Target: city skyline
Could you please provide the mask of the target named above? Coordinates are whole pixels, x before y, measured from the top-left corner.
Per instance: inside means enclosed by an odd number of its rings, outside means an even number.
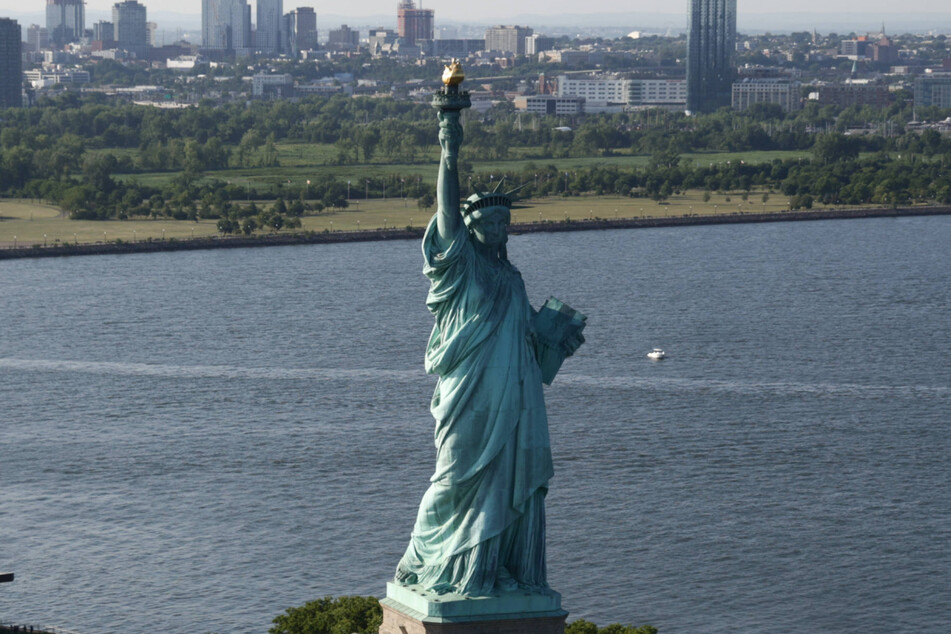
[[[686,2],[675,8],[655,0],[596,0],[586,3],[582,11],[575,1],[553,0],[513,3],[502,0],[488,0],[470,5],[442,0],[430,0],[422,3],[422,8],[435,10],[446,21],[479,20],[484,22],[527,15],[541,15],[553,17],[583,13],[587,15],[598,14],[640,13],[666,15],[683,14],[686,20]],[[822,15],[849,13],[854,14],[856,22],[863,22],[873,15],[890,16],[907,16],[917,14],[947,14],[951,24],[951,11],[936,11],[932,0],[910,0],[902,4],[900,12],[891,0],[870,0],[866,3],[855,0],[804,0],[796,5],[796,13]],[[397,2],[393,0],[364,0],[347,6],[347,13],[355,17],[395,14]],[[145,3],[153,13],[159,11],[189,15],[200,15],[200,5],[191,0],[158,0]],[[738,6],[738,14],[762,15],[779,14],[788,12],[765,0],[747,0]],[[11,0],[0,0],[0,16],[43,10],[43,0],[33,0],[26,12],[24,3]],[[115,0],[88,0],[85,11],[110,11]],[[314,7],[316,3],[311,0],[289,0],[283,4],[285,12],[301,7]],[[317,14],[340,14],[340,9],[322,10]],[[257,6],[252,0],[249,4]]]

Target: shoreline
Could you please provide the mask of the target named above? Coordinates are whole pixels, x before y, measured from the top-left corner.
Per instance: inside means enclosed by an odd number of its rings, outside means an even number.
[[[139,253],[230,248],[246,248],[311,244],[331,244],[391,240],[421,239],[425,228],[414,228],[275,234],[250,237],[219,237],[184,239],[152,240],[137,242],[112,242],[0,248],[0,260],[12,259]],[[951,206],[923,207],[822,209],[818,210],[757,213],[738,213],[718,215],[553,221],[512,224],[509,231],[513,235],[532,233],[597,230],[628,228],[646,228],[722,224],[736,224],[886,217],[951,215]]]

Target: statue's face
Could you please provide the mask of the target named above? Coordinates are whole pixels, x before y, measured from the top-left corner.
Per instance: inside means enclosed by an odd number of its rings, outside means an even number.
[[[496,206],[494,207],[487,207],[479,210],[481,217],[470,224],[474,237],[480,242],[488,246],[502,247],[507,241],[507,230],[510,212],[506,207]]]

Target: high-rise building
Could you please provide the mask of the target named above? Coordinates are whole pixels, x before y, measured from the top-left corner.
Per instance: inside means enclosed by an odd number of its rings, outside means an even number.
[[[112,15],[115,33],[115,39],[119,48],[142,53],[148,48],[147,14],[146,7],[135,0],[125,0],[113,6]]]
[[[287,36],[288,40],[284,45],[284,49],[290,54],[296,56],[298,52],[314,48],[317,44],[316,12],[310,7],[300,7],[286,14],[287,22]]]
[[[398,5],[397,18],[397,30],[399,37],[403,39],[405,44],[413,45],[419,40],[432,40],[434,36],[434,11],[430,9],[417,8],[413,0],[400,0]]]
[[[344,24],[338,29],[332,29],[328,31],[328,48],[332,50],[356,50],[359,46],[359,29],[351,29],[348,25]]]
[[[712,112],[723,106],[731,106],[732,89],[735,73],[736,0],[691,0],[689,10],[687,61],[687,111],[691,113],[703,113]]]
[[[915,80],[914,93],[914,106],[933,106],[941,108],[951,108],[951,72],[933,72],[928,75],[919,77]]]
[[[517,56],[521,56],[525,55],[526,47],[526,38],[533,35],[533,29],[529,27],[513,26],[504,26],[500,25],[489,28],[485,32],[485,51],[497,51],[505,53],[510,53]]]
[[[262,53],[271,55],[279,53],[282,49],[281,36],[283,13],[283,0],[257,0],[256,47]]]
[[[84,0],[47,0],[46,13],[47,28],[52,46],[61,47],[68,43],[77,41],[83,37],[85,27],[84,16]]]
[[[204,48],[213,50],[232,51],[239,55],[246,55],[250,53],[252,48],[251,25],[251,10],[246,0],[202,0],[202,42]]]
[[[48,29],[39,25],[33,24],[27,29],[27,51],[37,53],[42,50],[49,48],[49,34]]]
[[[113,22],[105,21],[98,21],[93,26],[93,42],[102,42],[105,49],[107,45],[111,45],[115,40],[115,26]]]
[[[21,28],[17,21],[7,18],[0,18],[0,107],[5,108],[23,106],[22,93],[23,75],[22,66],[21,39]]]

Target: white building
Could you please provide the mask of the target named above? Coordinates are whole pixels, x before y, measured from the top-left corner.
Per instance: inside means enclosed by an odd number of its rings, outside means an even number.
[[[733,83],[732,88],[732,106],[734,110],[747,110],[753,103],[771,103],[780,105],[785,113],[801,109],[801,82],[785,78],[747,78],[742,81]]]
[[[554,115],[572,115],[581,114],[585,107],[585,98],[576,96],[538,95],[518,96],[513,100],[516,110],[537,114]]]
[[[687,94],[687,84],[685,79],[632,79],[630,83],[630,95],[628,104],[632,106],[681,106],[686,104]]]
[[[294,83],[293,76],[289,74],[269,74],[259,73],[252,76],[252,95],[256,97],[291,97],[294,89]]]
[[[87,70],[73,69],[37,70],[28,70],[23,73],[25,80],[29,82],[34,89],[42,89],[57,84],[84,84],[90,82],[90,74]]]
[[[582,97],[588,103],[592,105],[625,104],[629,101],[629,89],[628,80],[613,78],[574,78],[567,75],[560,75],[558,79],[558,89],[557,96],[562,97]]]
[[[614,77],[586,78],[575,78],[562,74],[558,79],[558,95],[562,97],[576,96],[585,98],[587,107],[601,107],[613,105],[636,106],[683,106],[686,102],[686,81],[682,79],[623,79]]]

